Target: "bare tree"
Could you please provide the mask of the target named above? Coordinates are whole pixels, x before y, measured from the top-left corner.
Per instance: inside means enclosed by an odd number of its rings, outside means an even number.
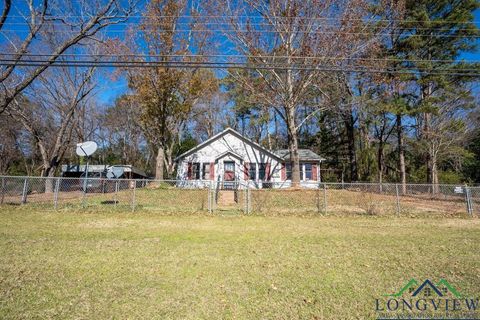
[[[22,127],[18,122],[14,121],[10,117],[5,114],[0,115],[0,138],[1,136],[0,145],[0,174],[7,174],[9,170],[15,163],[19,163],[23,161],[23,154],[21,149],[20,142],[22,138]]]
[[[440,90],[435,93],[438,98],[436,105],[438,111],[429,115],[428,120],[428,139],[423,138],[418,141],[416,145],[419,152],[428,157],[429,161],[427,164],[429,167],[430,181],[433,193],[439,193],[439,178],[440,164],[446,160],[461,157],[464,152],[460,151],[462,145],[466,139],[469,132],[469,119],[468,114],[473,111],[476,106],[471,89],[459,86],[452,86],[445,90]],[[421,121],[426,121],[424,115],[419,115],[417,125],[423,130],[418,130],[420,134],[425,135],[425,126]]]
[[[329,73],[326,69],[344,67],[347,60],[337,59],[359,55],[369,47],[371,37],[367,35],[363,36],[361,32],[369,28],[361,21],[367,14],[367,1],[359,0],[329,1],[306,1],[296,0],[282,1],[278,0],[264,1],[244,0],[246,1],[220,1],[218,5],[222,10],[222,22],[229,25],[229,30],[224,35],[236,45],[236,49],[247,57],[247,62],[255,71],[255,81],[240,71],[230,70],[231,75],[249,91],[252,99],[273,108],[286,125],[292,168],[292,185],[297,186],[300,180],[298,145],[298,133],[301,126],[327,106],[325,102],[329,97],[322,88]],[[298,110],[304,111],[307,106],[309,111],[307,114]]]
[[[130,85],[140,102],[142,109],[141,123],[143,131],[151,146],[155,148],[157,153],[155,172],[156,179],[163,179],[165,171],[170,177],[174,172],[175,168],[174,153],[175,147],[179,144],[182,133],[189,119],[193,108],[207,92],[215,88],[212,82],[217,82],[210,71],[198,69],[187,69],[171,68],[167,66],[135,70],[131,70],[129,76]],[[192,58],[193,51],[199,56],[206,50],[208,42],[208,33],[194,32],[200,28],[196,23],[199,8],[189,6],[189,1],[161,0],[154,0],[149,3],[141,27],[141,39],[135,39],[141,43],[145,43],[145,46],[134,46],[135,51],[161,57],[161,62],[172,62],[179,61],[188,62],[197,61],[196,57]],[[191,32],[175,32],[182,24],[181,17],[189,13],[193,17],[189,25]]]
[[[11,8],[11,0],[4,0],[4,4],[1,16],[0,17],[0,31],[3,27],[4,23],[7,18],[8,15]]]
[[[11,103],[39,76],[62,56],[68,50],[84,40],[93,38],[100,31],[108,26],[127,20],[134,8],[133,0],[123,1],[119,0],[97,1],[93,4],[85,1],[69,5],[66,1],[44,0],[36,6],[32,0],[26,1],[28,12],[23,15],[29,31],[23,38],[11,38],[8,33],[2,31],[4,24],[10,13],[10,1],[4,1],[5,6],[0,19],[0,34],[8,40],[8,45],[1,49],[4,51],[3,55],[9,58],[3,60],[0,69],[0,113],[4,112]],[[66,37],[48,52],[35,51],[46,55],[41,59],[35,59],[29,56],[34,45],[41,41],[43,32],[53,30],[57,32],[62,32]]]
[[[42,161],[42,177],[53,177],[67,150],[72,144],[75,117],[80,107],[92,93],[96,85],[92,80],[96,67],[86,69],[63,67],[55,69],[55,72],[47,72],[41,75],[36,83],[31,89],[30,95],[20,99],[15,99],[11,107],[7,108],[7,113],[22,124],[25,129],[29,132],[39,151]],[[52,191],[51,186],[47,186],[47,191]]]
[[[142,167],[146,165],[143,153],[147,146],[141,127],[140,121],[141,115],[141,108],[135,96],[131,95],[123,95],[116,99],[114,106],[110,107],[106,110],[101,122],[100,135],[102,136],[101,141],[104,141],[103,152],[107,151],[125,164],[129,164]]]
[[[196,105],[193,107],[191,121],[193,124],[193,129],[200,139],[203,141],[211,137],[226,127],[225,117],[228,112],[226,97],[222,94],[217,92],[213,95],[209,94],[200,98]]]

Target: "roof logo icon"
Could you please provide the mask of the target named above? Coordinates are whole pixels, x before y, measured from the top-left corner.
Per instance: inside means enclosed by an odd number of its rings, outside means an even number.
[[[403,296],[407,291],[411,296],[415,297],[422,293],[425,296],[430,296],[434,294],[440,297],[442,297],[450,293],[457,298],[461,298],[461,294],[445,279],[441,279],[438,283],[434,284],[431,280],[427,279],[420,285],[416,279],[413,278],[408,281],[408,283],[401,288],[398,292],[391,294],[387,294],[384,296],[393,297],[398,297]]]

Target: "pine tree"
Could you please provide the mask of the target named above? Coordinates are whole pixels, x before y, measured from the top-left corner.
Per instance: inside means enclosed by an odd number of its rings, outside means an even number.
[[[415,70],[414,74],[417,86],[417,97],[415,105],[417,113],[417,128],[427,167],[427,182],[432,184],[434,193],[438,186],[438,175],[439,157],[441,153],[439,139],[450,136],[439,131],[440,128],[451,130],[459,127],[448,125],[439,125],[439,115],[446,114],[442,108],[448,108],[448,112],[456,113],[450,108],[459,101],[447,100],[454,98],[446,93],[457,92],[460,99],[465,102],[455,105],[458,110],[468,107],[468,93],[464,86],[475,78],[461,75],[469,72],[471,65],[457,61],[462,52],[474,51],[476,47],[476,38],[480,33],[473,21],[474,17],[473,13],[480,5],[476,0],[460,0],[456,1],[440,0],[407,0],[405,8],[405,20],[400,26],[403,35],[400,39],[398,50],[398,56],[404,60],[403,66]],[[452,119],[444,118],[446,122]]]

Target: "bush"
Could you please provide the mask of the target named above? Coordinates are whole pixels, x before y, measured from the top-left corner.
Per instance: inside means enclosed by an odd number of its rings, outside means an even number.
[[[442,184],[459,184],[463,182],[464,180],[463,174],[452,171],[442,171],[440,172],[439,173],[439,182]]]

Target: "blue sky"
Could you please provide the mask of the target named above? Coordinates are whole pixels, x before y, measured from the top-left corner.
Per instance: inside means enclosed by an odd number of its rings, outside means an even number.
[[[101,88],[99,88],[97,98],[99,103],[103,105],[112,105],[117,97],[128,91],[128,85],[127,81],[124,77],[116,78],[115,79],[108,74],[113,74],[114,70],[112,69],[106,69],[100,80]],[[465,53],[461,55],[460,59],[471,60],[480,60],[480,49],[475,52]],[[108,30],[116,30],[108,35],[122,37],[122,31],[125,31],[125,27],[119,26],[114,26]],[[24,10],[25,9],[21,2],[13,3],[11,15],[18,15],[20,10]],[[477,10],[474,15],[476,23],[480,28],[480,10]],[[8,17],[7,22],[11,22],[22,21]],[[226,46],[224,52],[219,52],[226,54],[232,52],[228,52]],[[8,28],[12,29],[16,26],[10,25],[4,29]],[[480,48],[480,39],[477,39],[479,46]],[[134,21],[140,21],[136,17]],[[6,40],[1,38],[0,42]],[[142,8],[144,4],[142,0]],[[135,14],[139,15],[140,13]]]
[[[116,98],[128,91],[128,84],[125,78],[121,78],[116,80],[106,78],[104,82],[106,88],[100,93],[98,97],[100,103],[109,105],[113,104]],[[461,55],[460,59],[471,60],[476,60],[480,61],[480,39],[476,39],[479,47],[475,52],[471,52],[465,53]],[[475,15],[475,20],[480,29],[480,10],[477,10],[474,15]]]
[[[103,87],[106,87],[98,94],[98,101],[102,104],[106,104],[110,105],[113,104],[116,98],[121,95],[128,91],[128,84],[126,78],[122,77],[122,78],[117,80],[113,80],[108,77],[104,77],[102,83],[103,81]]]
[[[463,54],[461,58],[468,60],[480,60],[480,39],[477,39],[478,47],[476,52],[472,53],[467,53]],[[478,27],[480,28],[480,10],[476,10],[475,14],[475,20]]]

